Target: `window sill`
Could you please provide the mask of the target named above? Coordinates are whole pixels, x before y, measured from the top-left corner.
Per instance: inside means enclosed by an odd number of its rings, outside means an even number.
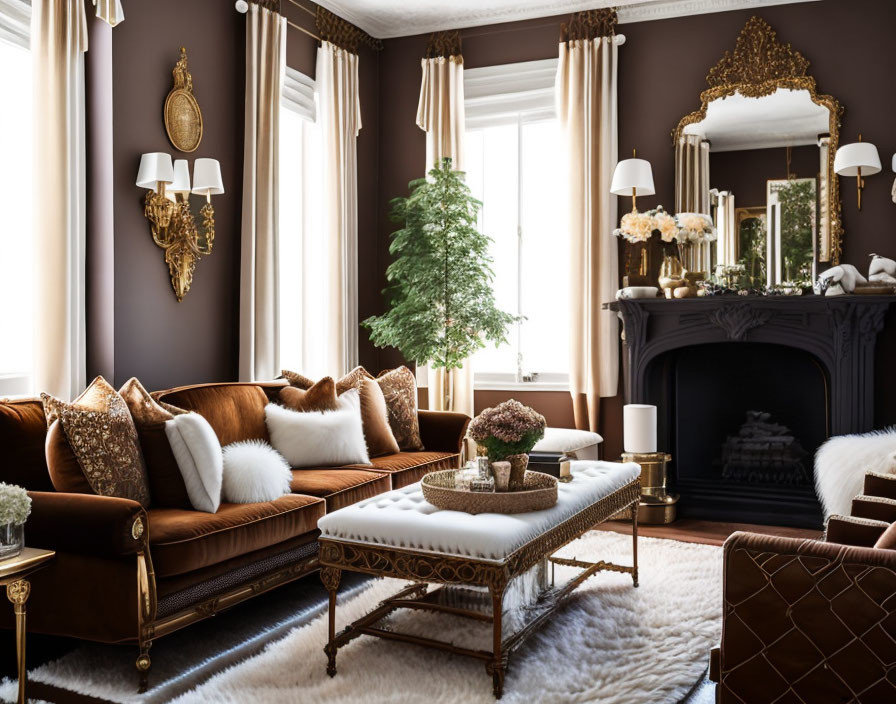
[[[504,382],[496,381],[494,382],[475,382],[474,387],[474,391],[506,391],[549,392],[569,392],[569,384],[565,382]]]

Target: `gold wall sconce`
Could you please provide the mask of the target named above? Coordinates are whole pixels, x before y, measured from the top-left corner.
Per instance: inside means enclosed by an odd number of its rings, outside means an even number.
[[[875,144],[863,142],[861,134],[859,134],[859,141],[839,147],[835,155],[834,170],[839,176],[857,177],[857,196],[858,210],[861,210],[862,198],[862,191],[864,187],[864,176],[876,174],[882,170],[879,154]]]
[[[179,302],[191,288],[196,261],[212,252],[215,234],[214,211],[210,196],[224,193],[219,161],[208,158],[197,158],[194,163],[192,188],[187,160],[179,159],[172,162],[171,155],[163,153],[142,154],[136,185],[147,190],[144,214],[150,223],[153,241],[165,251],[165,261],[168,265],[172,286]],[[190,207],[189,197],[190,193],[205,196],[207,202],[201,207],[202,231],[198,228]]]

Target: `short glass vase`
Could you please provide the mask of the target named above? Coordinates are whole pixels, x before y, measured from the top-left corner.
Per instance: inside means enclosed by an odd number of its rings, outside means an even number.
[[[24,524],[17,524],[7,523],[0,526],[0,560],[8,559],[17,556],[23,551],[24,545]]]

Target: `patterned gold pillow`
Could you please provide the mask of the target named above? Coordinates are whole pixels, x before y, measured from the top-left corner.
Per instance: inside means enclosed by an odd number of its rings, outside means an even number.
[[[358,366],[337,381],[336,382],[336,394],[340,395],[345,392],[352,389],[360,389],[365,379],[373,379],[372,375],[368,373],[364,367]]]
[[[175,415],[179,415],[189,412],[167,403],[156,401],[136,377],[132,377],[123,385],[119,391],[131,414],[134,423],[138,428],[143,425],[171,420]]]
[[[100,376],[96,378],[78,398],[70,403],[41,393],[48,424],[58,419],[81,469],[91,489],[100,495],[132,499],[147,507],[150,502],[147,475],[130,411],[122,396]]]
[[[410,451],[418,451],[424,449],[420,436],[417,412],[417,391],[414,373],[405,366],[395,369],[381,372],[376,380],[382,390],[388,410],[389,422],[393,434],[401,450]]]

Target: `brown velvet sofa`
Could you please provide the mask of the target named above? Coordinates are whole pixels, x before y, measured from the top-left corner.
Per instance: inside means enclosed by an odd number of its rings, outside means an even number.
[[[89,494],[55,492],[48,471],[45,449],[47,427],[39,399],[0,402],[0,480],[28,488],[34,503],[25,530],[27,545],[57,550],[56,559],[34,576],[29,604],[29,631],[103,642],[137,644],[141,689],[145,687],[150,664],[149,649],[153,640],[311,572],[317,569],[317,520],[327,512],[417,481],[429,471],[457,466],[469,417],[462,414],[420,411],[418,418],[425,450],[374,458],[369,466],[329,467],[293,470],[292,493],[271,502],[252,504],[223,504],[215,514],[151,505],[146,509],[134,501]],[[263,407],[276,397],[286,382],[264,383],[222,383],[187,386],[152,394],[158,399],[204,415],[224,445],[241,440],[268,439]],[[0,626],[15,626],[7,610],[0,610]]]
[[[724,545],[723,631],[720,649],[712,651],[711,678],[718,683],[717,702],[759,704],[770,702],[812,704],[896,702],[896,550],[874,547],[876,541],[896,518],[896,477],[868,474],[863,494],[853,501],[851,517],[831,516],[823,540],[803,540],[738,532],[731,535]]]

